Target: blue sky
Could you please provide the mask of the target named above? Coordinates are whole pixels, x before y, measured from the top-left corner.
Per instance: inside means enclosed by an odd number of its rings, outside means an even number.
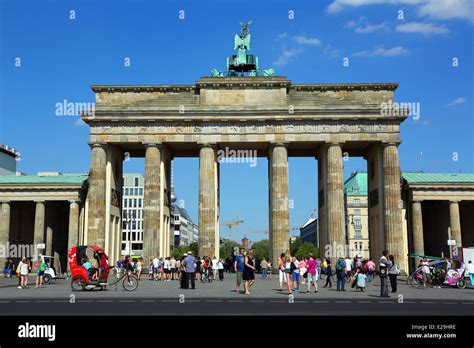
[[[0,142],[16,148],[22,153],[17,169],[30,174],[46,170],[65,172],[88,172],[89,166],[88,127],[80,124],[77,117],[55,116],[55,104],[64,100],[75,102],[94,102],[94,95],[89,86],[93,84],[191,84],[214,68],[224,69],[226,56],[232,52],[233,35],[240,30],[239,21],[252,19],[252,52],[258,55],[261,68],[271,67],[296,83],[400,82],[395,98],[399,102],[419,103],[421,114],[418,120],[410,118],[402,125],[400,155],[402,170],[423,170],[427,172],[474,172],[473,109],[473,54],[474,2],[445,0],[392,0],[379,5],[380,0],[274,1],[90,1],[42,1],[0,0]],[[245,221],[240,231],[264,230],[268,228],[267,160],[260,158],[255,168],[242,164],[223,164],[221,168],[221,221],[238,216]],[[301,226],[316,206],[317,162],[311,158],[290,158],[290,197],[294,206],[290,211],[291,227]],[[177,159],[174,166],[176,190],[192,217],[197,220],[198,159]],[[365,161],[352,157],[345,165],[345,175],[356,169],[366,170]],[[125,162],[125,171],[143,171],[143,160]],[[260,239],[265,235],[248,233],[250,239]],[[124,58],[130,58],[131,67],[124,67]],[[349,59],[349,66],[343,66],[344,57]],[[457,58],[458,66],[453,66],[453,58]],[[70,19],[72,9],[76,19]],[[178,17],[184,10],[184,20]]]

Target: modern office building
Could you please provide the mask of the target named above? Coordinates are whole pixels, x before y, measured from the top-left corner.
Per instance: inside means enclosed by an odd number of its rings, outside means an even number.
[[[20,154],[15,149],[3,144],[0,144],[0,175],[16,175],[16,163],[19,158]]]
[[[319,248],[318,226],[318,221],[316,218],[310,217],[300,229],[300,234],[301,240],[303,243],[307,242],[312,243],[315,247]]]
[[[143,209],[144,187],[144,176],[139,173],[124,173],[123,178],[122,217],[122,238],[121,255],[138,255],[142,256],[143,248]]]
[[[172,192],[172,204],[171,208],[173,218],[171,222],[174,233],[174,246],[188,246],[194,242],[198,242],[198,234],[199,232],[198,225],[194,223],[185,208],[179,204],[176,204],[175,199]]]

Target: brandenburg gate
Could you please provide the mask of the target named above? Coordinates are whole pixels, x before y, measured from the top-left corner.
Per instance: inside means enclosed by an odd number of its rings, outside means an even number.
[[[273,76],[272,71],[247,75],[235,74],[236,66],[228,63],[228,73],[213,72],[212,77],[203,77],[191,85],[96,85],[91,88],[96,94],[95,112],[81,117],[90,127],[91,163],[85,232],[82,240],[89,245],[102,245],[113,260],[120,255],[121,235],[121,198],[122,162],[127,157],[145,157],[144,230],[144,255],[146,262],[154,255],[169,256],[172,238],[170,228],[170,161],[176,157],[199,157],[199,256],[219,256],[220,199],[218,149],[256,150],[258,157],[268,157],[269,203],[269,234],[272,263],[276,268],[278,256],[289,248],[289,237],[288,156],[307,156],[317,159],[318,171],[319,228],[321,256],[329,249],[329,257],[335,258],[338,248],[343,248],[341,255],[345,256],[345,231],[343,158],[347,156],[362,156],[367,159],[368,169],[370,248],[371,256],[378,259],[385,248],[393,254],[402,269],[407,270],[408,237],[403,233],[400,171],[398,149],[400,142],[400,125],[407,116],[406,111],[392,114],[381,112],[383,105],[393,102],[396,83],[332,84],[294,84],[283,76]],[[247,54],[247,64],[252,56]]]

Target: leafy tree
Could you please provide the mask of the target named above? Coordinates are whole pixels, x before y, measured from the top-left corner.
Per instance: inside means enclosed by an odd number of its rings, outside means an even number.
[[[189,251],[189,247],[185,246],[174,246],[172,251],[171,254],[176,259],[180,259],[183,255],[183,254],[188,252]]]
[[[199,254],[199,252],[198,243],[196,242],[192,242],[189,246],[187,251],[191,251],[194,257],[195,256],[202,256],[197,254]]]
[[[220,257],[225,259],[227,258],[231,258],[234,256],[234,252],[235,248],[239,249],[241,246],[240,244],[234,241],[230,240],[231,241],[226,241],[220,245]]]
[[[319,251],[312,243],[306,242],[301,244],[297,250],[294,255],[299,259],[301,259],[303,257],[308,257],[308,254],[311,253],[313,254],[313,257],[317,257],[315,256],[319,255]]]
[[[270,249],[269,241],[270,240],[266,239],[253,243],[252,248],[255,257],[261,260],[264,258],[269,261]]]
[[[299,237],[297,237],[290,245],[290,252],[292,256],[295,255],[299,248],[302,244],[301,238]]]

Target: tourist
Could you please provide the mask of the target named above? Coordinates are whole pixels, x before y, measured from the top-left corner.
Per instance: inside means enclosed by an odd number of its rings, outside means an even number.
[[[159,265],[159,260],[157,256],[155,256],[152,261],[153,265],[153,280],[156,281],[157,281]]]
[[[265,258],[263,258],[260,264],[261,270],[261,277],[262,279],[266,279],[267,277],[267,270],[268,264]]]
[[[186,253],[181,257],[180,262],[180,276],[181,274],[180,281],[180,289],[188,289],[187,282],[186,268],[184,264],[184,260],[187,256],[187,253]]]
[[[22,260],[19,265],[20,283],[20,288],[22,289],[26,289],[28,288],[27,284],[28,280],[29,266],[29,260],[25,257],[23,257]]]
[[[170,264],[171,276],[171,280],[176,280],[177,278],[177,262],[173,255],[170,259]]]
[[[289,254],[285,256],[285,269],[286,281],[289,295],[292,294],[292,285],[293,283],[292,278],[292,274],[295,268],[296,268]]]
[[[244,263],[243,277],[245,293],[247,295],[251,295],[250,290],[253,285],[255,282],[255,274],[254,276],[255,269],[252,250],[250,248],[245,256]]]
[[[345,273],[346,264],[345,260],[341,257],[340,256],[336,263],[336,267],[337,287],[337,291],[345,291],[346,271]]]
[[[315,289],[315,293],[318,293],[318,286],[317,282],[319,274],[318,273],[316,265],[317,265],[311,253],[309,253],[309,258],[306,264],[307,272],[307,289],[306,293],[310,293],[311,285],[313,284]]]
[[[271,280],[272,278],[273,269],[271,261],[268,261],[267,264],[267,279]]]
[[[307,271],[307,265],[306,258],[304,257],[302,257],[299,263],[298,268],[299,266],[299,271],[301,282],[301,284],[305,284],[306,279],[307,275],[306,273]]]
[[[352,274],[352,261],[349,256],[347,256],[344,261],[345,261],[345,267],[346,277],[346,281],[350,283],[351,282]]]
[[[325,269],[324,267],[324,271],[326,275],[326,282],[324,286],[324,288],[328,287],[328,285],[330,289],[332,286],[331,279],[332,281],[332,269],[330,260],[326,260],[325,258],[322,264],[324,265],[325,263],[326,267]]]
[[[421,263],[422,270],[423,274],[423,288],[425,289],[430,286],[431,271],[429,265],[427,258],[424,258]]]
[[[200,258],[198,257],[196,257],[195,266],[195,275],[197,280],[201,280],[201,267],[202,263]]]
[[[392,263],[388,260],[389,252],[388,250],[384,250],[382,256],[379,261],[379,274],[381,291],[380,294],[381,297],[390,297],[388,293],[388,288],[387,277],[388,271],[392,265]]]
[[[159,258],[158,271],[158,280],[165,280],[164,269],[164,262],[162,257]]]
[[[116,277],[117,279],[120,278],[123,262],[121,257],[117,260]]]
[[[165,257],[163,264],[164,278],[163,280],[165,281],[169,281],[170,280],[171,272],[171,268],[170,264],[169,257]]]
[[[37,272],[36,284],[35,288],[42,288],[44,274],[46,267],[46,265],[44,261],[41,257],[38,257],[38,261],[36,266],[38,271]]]
[[[356,287],[356,293],[359,288],[363,293],[365,291],[366,285],[367,276],[363,270],[362,268],[358,268],[355,275]]]
[[[279,281],[280,291],[283,291],[283,283],[286,283],[286,276],[287,278],[285,271],[286,268],[285,263],[285,253],[281,253],[280,257],[278,260],[279,277]]]
[[[376,267],[375,263],[371,257],[367,262],[366,264],[368,281],[370,282],[374,279],[375,273],[375,267]]]
[[[148,278],[149,280],[153,280],[154,276],[153,273],[153,259],[150,259],[150,261],[148,267]]]
[[[471,286],[474,286],[474,265],[471,260],[469,260],[467,266],[467,274],[469,275],[470,279]]]
[[[141,258],[139,258],[136,263],[137,272],[137,276],[138,280],[141,280],[142,269],[143,267],[143,262]]]
[[[397,278],[400,272],[399,270],[399,266],[395,263],[394,257],[393,255],[389,255],[389,259],[393,265],[389,268],[388,272],[388,276],[390,281],[391,288],[391,292],[396,294],[397,290]]]
[[[185,288],[188,289],[191,284],[191,289],[195,289],[195,259],[192,255],[192,254],[191,250],[187,253],[187,257],[183,260],[183,265],[185,266],[186,278]]]
[[[295,257],[297,256],[293,256],[292,259],[292,269],[293,291],[299,292],[300,270],[299,265],[300,261]]]
[[[236,290],[234,290],[238,293],[240,293],[240,286],[242,282],[243,278],[243,273],[245,268],[245,264],[244,249],[240,247],[239,253],[240,254],[235,257],[234,264],[234,271],[236,274]],[[245,284],[244,287],[245,289]]]
[[[323,259],[321,265],[323,275],[324,274],[325,274],[327,266],[328,261],[325,259]]]
[[[218,270],[219,278],[220,281],[223,281],[224,279],[224,261],[223,259],[219,259],[217,266]]]
[[[321,277],[322,266],[322,262],[320,258],[317,258],[315,261],[316,265],[316,269],[318,277],[318,278]]]
[[[217,256],[214,256],[211,262],[212,262],[212,269],[213,279],[217,279],[218,273],[218,262],[219,262],[216,257]]]

